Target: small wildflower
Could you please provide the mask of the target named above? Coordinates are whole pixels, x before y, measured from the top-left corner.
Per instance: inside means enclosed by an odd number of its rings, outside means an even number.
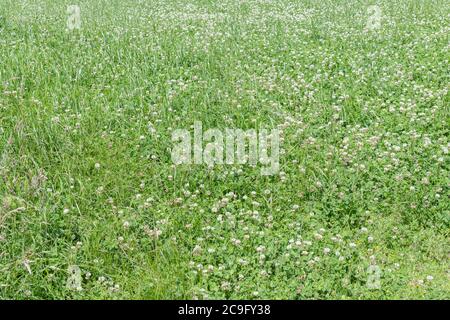
[[[200,245],[196,245],[193,250],[193,252],[192,250],[193,255],[197,256],[201,254],[202,250],[201,246]]]
[[[229,282],[223,282],[221,285],[221,289],[224,291],[229,291],[231,288],[231,286]]]

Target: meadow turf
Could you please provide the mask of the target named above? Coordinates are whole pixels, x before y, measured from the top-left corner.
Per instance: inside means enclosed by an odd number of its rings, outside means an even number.
[[[0,0],[0,299],[343,299],[450,299],[449,264],[449,121],[449,40],[450,2],[445,0],[241,0],[154,0],[150,1],[115,0]],[[282,150],[279,174],[262,177],[259,165],[173,165],[171,154],[173,129],[191,129],[195,121],[201,121],[204,128],[282,129]],[[67,29],[68,5],[80,6],[81,29]],[[373,4],[380,10],[380,26],[368,29]]]

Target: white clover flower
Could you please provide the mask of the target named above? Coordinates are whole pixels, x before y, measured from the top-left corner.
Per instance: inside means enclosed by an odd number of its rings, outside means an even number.
[[[229,282],[223,282],[221,285],[221,289],[224,291],[229,291],[231,288],[231,286]]]
[[[239,264],[243,265],[247,265],[248,262],[244,259],[240,258],[238,261]]]
[[[241,240],[237,239],[233,239],[235,238],[231,239],[231,241],[234,245],[239,246],[241,244]]]
[[[202,250],[201,246],[200,245],[196,245],[193,250],[192,253],[193,255],[197,256],[201,254]]]

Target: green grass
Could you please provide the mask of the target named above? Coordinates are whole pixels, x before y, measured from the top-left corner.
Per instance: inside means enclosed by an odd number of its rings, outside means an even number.
[[[450,299],[449,259],[449,41],[450,3],[444,0],[323,0],[239,1],[175,0],[133,1],[129,0],[23,1],[0,0],[0,299],[260,299]],[[283,128],[281,174],[261,177],[259,166],[225,165],[209,168],[203,165],[173,165],[170,155],[172,130],[192,127],[195,121],[202,121],[204,128]],[[82,30],[67,30],[67,5],[81,6]],[[381,7],[381,29],[365,31],[369,5]],[[69,266],[79,266],[82,276],[81,291],[66,286]],[[372,289],[367,286],[370,264],[381,270],[380,288]],[[217,213],[212,208],[224,198],[229,199]]]

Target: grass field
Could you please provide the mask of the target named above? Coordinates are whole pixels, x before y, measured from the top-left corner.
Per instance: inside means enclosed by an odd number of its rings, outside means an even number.
[[[449,42],[450,2],[445,0],[239,0],[139,0],[62,0],[0,0],[0,299],[442,299],[450,299],[449,234],[450,217],[449,140]],[[171,158],[173,130],[192,129],[196,120],[207,128],[279,129],[282,135],[278,174],[261,176],[261,164],[175,165]],[[76,20],[69,5],[79,5],[80,20]]]

